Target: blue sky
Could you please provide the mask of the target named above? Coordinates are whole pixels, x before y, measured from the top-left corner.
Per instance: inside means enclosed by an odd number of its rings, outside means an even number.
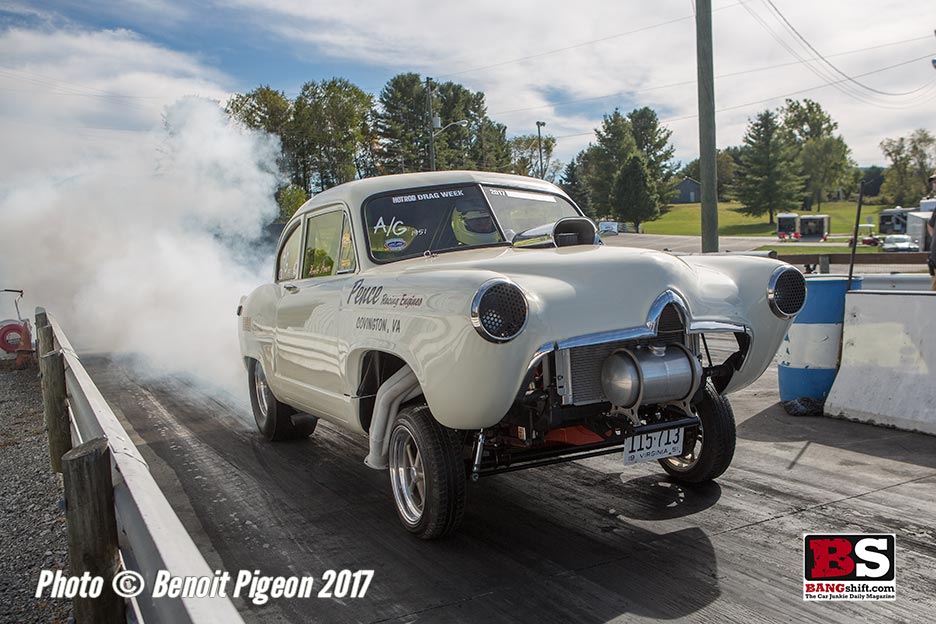
[[[604,112],[651,105],[672,130],[678,158],[686,162],[697,153],[693,2],[687,0],[652,3],[567,2],[423,1],[323,3],[294,0],[239,0],[228,3],[168,0],[26,2],[0,0],[0,105],[0,120],[45,124],[48,118],[33,118],[32,104],[16,93],[50,91],[61,100],[97,99],[96,111],[82,103],[69,114],[51,105],[53,121],[101,136],[104,127],[144,129],[158,121],[160,108],[179,96],[194,93],[220,99],[265,83],[294,95],[304,81],[343,76],[376,95],[390,76],[406,71],[455,80],[486,93],[490,115],[508,126],[509,134],[535,132],[535,121],[547,121],[546,131],[558,138],[557,156],[565,161],[587,145]],[[918,127],[936,130],[931,113],[936,95],[936,74],[925,55],[936,55],[936,5],[902,0],[807,3],[791,0],[714,0],[716,92],[719,146],[739,144],[748,119],[762,109],[782,105],[784,93],[816,99],[832,113],[860,165],[883,162],[877,145],[884,137],[904,135]],[[852,84],[821,63],[788,24],[850,77],[876,71]]]

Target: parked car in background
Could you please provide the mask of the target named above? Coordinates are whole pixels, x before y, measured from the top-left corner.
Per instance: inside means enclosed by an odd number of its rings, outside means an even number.
[[[560,188],[538,179],[482,172],[435,172],[360,179],[317,194],[290,219],[279,241],[272,280],[240,300],[238,330],[256,425],[272,441],[308,436],[320,418],[368,438],[367,467],[386,471],[402,526],[421,538],[436,538],[452,531],[464,516],[467,479],[617,452],[623,466],[656,460],[675,481],[692,484],[710,481],[728,469],[735,449],[735,423],[727,395],[755,381],[769,365],[806,296],[805,278],[795,267],[766,257],[682,255],[603,245],[593,224]],[[704,336],[727,335],[737,348],[724,362],[713,358]],[[300,411],[314,418],[293,418]]]
[[[911,239],[910,235],[887,235],[883,241],[882,248],[884,252],[919,252],[920,248],[918,243]]]

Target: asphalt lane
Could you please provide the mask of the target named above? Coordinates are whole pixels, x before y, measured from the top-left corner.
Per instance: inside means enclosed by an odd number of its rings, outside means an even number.
[[[83,359],[93,378],[133,436],[162,488],[211,565],[229,570],[258,570],[267,575],[320,575],[327,569],[374,569],[375,577],[364,599],[275,600],[262,606],[236,601],[248,622],[541,622],[548,623],[669,620],[688,621],[932,621],[936,615],[932,581],[936,576],[936,550],[931,521],[936,515],[936,438],[823,418],[791,418],[776,403],[776,371],[772,368],[753,386],[733,396],[739,439],[733,467],[715,484],[690,489],[671,482],[655,463],[623,469],[613,456],[495,476],[470,485],[467,515],[459,532],[448,539],[429,543],[413,538],[398,525],[386,473],[365,468],[366,440],[322,424],[311,439],[291,443],[269,444],[255,432],[245,409],[179,378],[142,378],[129,363],[100,357]],[[897,532],[899,601],[891,603],[806,603],[802,601],[802,532]]]

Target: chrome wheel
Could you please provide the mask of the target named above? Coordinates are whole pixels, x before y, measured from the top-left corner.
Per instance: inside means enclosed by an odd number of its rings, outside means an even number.
[[[269,412],[268,386],[261,366],[258,362],[254,367],[254,385],[257,404],[263,423],[257,423],[262,427],[268,418]]]
[[[389,463],[393,494],[399,511],[404,520],[411,525],[418,524],[423,514],[426,497],[426,478],[421,453],[411,432],[405,425],[399,424],[393,431],[390,442]]]
[[[701,424],[694,428],[695,430],[695,438],[693,442],[685,444],[683,448],[684,452],[682,455],[668,457],[662,460],[666,462],[676,471],[688,471],[695,467],[699,461],[703,448],[704,431]]]

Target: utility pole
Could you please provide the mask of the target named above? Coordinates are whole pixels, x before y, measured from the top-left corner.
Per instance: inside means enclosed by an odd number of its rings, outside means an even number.
[[[434,122],[434,118],[432,108],[432,87],[431,83],[432,79],[426,76],[426,106],[428,119],[427,124],[429,136],[429,171],[435,171],[436,167],[435,158],[434,135],[435,131]]]
[[[715,252],[719,251],[718,232],[716,146],[713,62],[712,23],[711,0],[696,0],[697,69],[700,152],[701,214],[702,252]]]
[[[542,149],[541,128],[546,125],[546,122],[536,121],[537,131],[537,135],[539,158],[539,168],[540,178],[544,180],[545,174],[543,164],[543,153]]]

